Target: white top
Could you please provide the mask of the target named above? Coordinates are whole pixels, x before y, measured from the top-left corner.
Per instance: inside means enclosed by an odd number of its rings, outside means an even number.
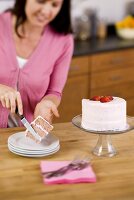
[[[17,116],[13,115],[10,113],[8,119],[8,127],[17,127],[18,125]],[[19,65],[19,68],[23,68],[27,61],[27,59],[22,58],[18,56],[16,57]]]
[[[22,58],[18,56],[17,55],[17,60],[20,68],[24,68],[22,67],[26,64],[27,60],[27,59]]]

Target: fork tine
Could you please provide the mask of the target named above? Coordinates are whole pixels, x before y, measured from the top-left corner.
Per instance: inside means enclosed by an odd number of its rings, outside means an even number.
[[[91,162],[91,158],[87,155],[83,154],[79,155],[76,155],[72,161],[71,163],[76,164],[74,163],[85,162]]]

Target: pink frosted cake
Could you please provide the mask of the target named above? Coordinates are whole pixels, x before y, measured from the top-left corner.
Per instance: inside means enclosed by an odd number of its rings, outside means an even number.
[[[86,129],[90,130],[99,131],[109,131],[107,130],[114,131],[125,130],[126,128],[127,123],[126,122],[126,102],[123,98],[108,96],[96,96],[91,99],[83,99],[82,102],[82,117],[81,126]]]

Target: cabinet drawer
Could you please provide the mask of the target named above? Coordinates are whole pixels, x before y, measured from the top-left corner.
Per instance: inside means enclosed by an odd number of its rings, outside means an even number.
[[[111,70],[108,72],[92,73],[91,76],[91,89],[94,89],[106,87],[116,85],[123,83],[131,82],[134,81],[134,68],[130,67],[132,68],[127,68],[115,70]]]
[[[129,83],[114,85],[116,86],[101,88],[103,89],[95,89],[90,91],[90,98],[94,96],[103,95],[101,96],[110,95],[120,97],[125,98],[123,99],[132,98],[134,95],[134,82],[129,82]]]
[[[93,55],[91,59],[91,64],[92,66],[91,70],[92,72],[101,71],[109,70],[111,68],[118,68],[122,67],[124,68],[129,67],[133,67],[134,65],[134,49],[130,49],[128,50],[124,50],[111,52],[103,53],[97,55]]]
[[[76,75],[85,74],[83,73],[88,73],[89,71],[89,57],[87,56],[82,56],[80,57],[74,57],[72,60],[70,69],[69,74],[69,76]]]

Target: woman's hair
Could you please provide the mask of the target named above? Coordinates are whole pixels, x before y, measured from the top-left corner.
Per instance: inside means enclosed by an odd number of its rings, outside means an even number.
[[[50,22],[50,26],[57,32],[63,34],[65,34],[72,33],[71,22],[70,10],[71,8],[71,0],[63,0],[63,3],[60,11],[53,21]],[[12,14],[14,14],[16,17],[17,18],[15,26],[15,30],[18,36],[21,37],[19,33],[18,32],[18,27],[25,22],[27,18],[25,13],[25,9],[26,3],[27,0],[15,0],[15,2],[14,7],[10,10]]]

